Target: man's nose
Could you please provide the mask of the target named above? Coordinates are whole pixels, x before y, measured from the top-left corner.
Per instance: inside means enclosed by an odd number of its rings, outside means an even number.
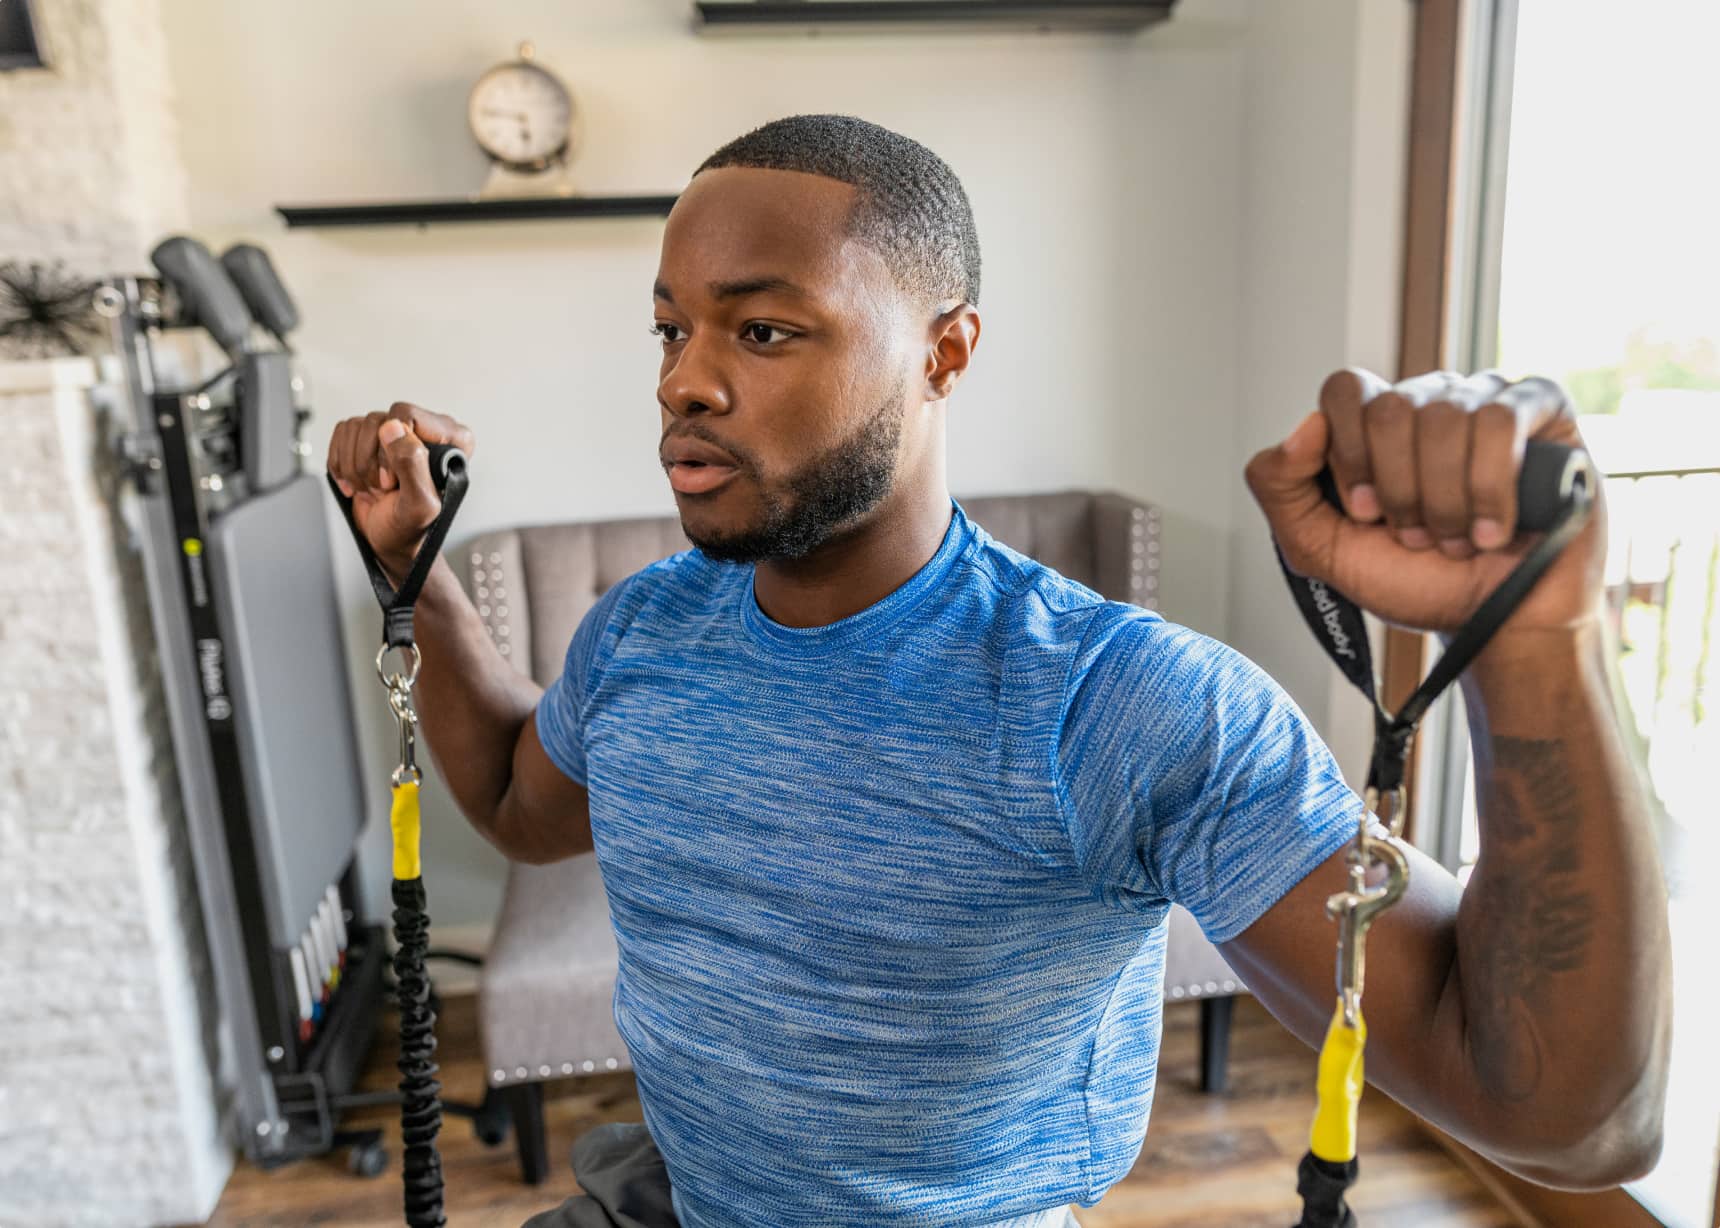
[[[718,346],[696,334],[682,346],[673,363],[660,380],[659,401],[668,411],[679,418],[699,414],[723,414],[730,411],[731,399],[727,376],[716,352]]]

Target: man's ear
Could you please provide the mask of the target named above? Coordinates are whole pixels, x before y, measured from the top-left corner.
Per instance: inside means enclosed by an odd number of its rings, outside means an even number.
[[[981,333],[981,320],[976,308],[964,301],[941,312],[932,323],[929,330],[926,366],[925,398],[928,402],[947,398],[968,368]]]

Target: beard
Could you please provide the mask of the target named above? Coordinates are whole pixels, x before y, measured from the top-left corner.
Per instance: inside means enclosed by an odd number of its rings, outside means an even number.
[[[769,484],[758,478],[764,509],[757,523],[732,533],[699,535],[689,529],[683,516],[683,533],[708,557],[716,561],[747,564],[804,557],[837,536],[840,531],[876,508],[893,490],[905,407],[898,398],[882,404],[849,438],[815,458],[786,478]],[[749,456],[742,463],[757,476],[757,466]]]

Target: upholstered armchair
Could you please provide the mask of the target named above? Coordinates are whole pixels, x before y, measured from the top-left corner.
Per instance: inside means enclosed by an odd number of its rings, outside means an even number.
[[[480,1020],[489,1084],[505,1093],[513,1107],[524,1178],[535,1183],[547,1174],[542,1117],[542,1090],[545,1080],[625,1069],[631,1064],[611,1014],[618,956],[595,856],[589,853],[551,866],[512,865],[480,984]],[[474,541],[465,555],[468,589],[498,650],[517,668],[545,686],[559,673],[570,638],[582,617],[608,588],[654,560],[688,548],[676,518],[667,517],[529,526],[490,533]],[[1160,514],[1154,507],[1111,493],[1066,492],[962,499],[967,514],[997,539],[1113,599],[1155,609],[1159,594]],[[1203,1087],[1222,1087],[1229,1032],[1229,1006],[1243,986],[1185,910],[1172,908],[1165,980],[1167,1000],[1203,1000]]]

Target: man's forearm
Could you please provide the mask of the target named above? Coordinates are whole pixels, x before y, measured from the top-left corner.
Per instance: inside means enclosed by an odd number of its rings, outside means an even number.
[[[1538,631],[1501,635],[1464,676],[1475,763],[1482,850],[1458,912],[1455,985],[1461,996],[1468,1059],[1483,1098],[1497,1107],[1496,1121],[1524,1123],[1523,1143],[1601,1150],[1598,1172],[1639,1167],[1645,1134],[1655,1143],[1664,1090],[1670,997],[1670,967],[1666,904],[1653,824],[1613,712],[1599,620],[1572,631]]]
[[[414,693],[423,741],[429,745],[435,765],[468,820],[493,838],[496,811],[511,782],[513,757],[520,733],[542,694],[541,688],[514,668],[501,656],[444,557],[437,558],[415,606],[414,636],[423,661]],[[398,560],[386,560],[383,565],[397,586],[407,567]]]

